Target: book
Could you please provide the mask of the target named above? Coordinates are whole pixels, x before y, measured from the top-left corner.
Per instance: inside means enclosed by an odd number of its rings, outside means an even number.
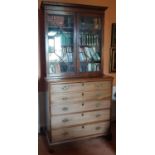
[[[60,68],[60,64],[58,63],[56,63],[55,65],[56,71],[56,73],[60,73],[61,72]]]
[[[98,60],[96,54],[92,48],[89,48],[90,53],[94,61],[97,61]]]
[[[82,62],[87,61],[87,56],[85,55],[84,48],[79,48],[79,53],[80,61]]]
[[[83,60],[82,53],[79,53],[80,60],[82,63]]]
[[[100,57],[98,52],[96,52],[96,48],[94,47],[92,47],[93,50],[96,56],[96,58],[99,62],[100,61]]]
[[[56,71],[55,67],[53,63],[51,63],[49,69],[49,73],[51,74],[56,72]]]
[[[88,47],[85,47],[84,50],[87,57],[88,62],[90,60],[92,60],[92,56],[91,55]]]
[[[87,66],[88,68],[87,67],[88,72],[91,72],[92,70],[92,64],[90,63],[89,62]]]
[[[61,72],[60,68],[60,64],[58,63],[51,63],[49,68],[49,72],[50,74],[53,73],[60,73]]]
[[[69,62],[73,62],[73,58],[72,53],[67,53],[68,61]]]
[[[68,56],[67,53],[66,53],[63,58],[64,63],[65,62],[66,62],[70,61],[68,60]]]
[[[80,60],[81,62],[85,62],[87,60],[85,54],[82,52],[78,54],[80,54]]]

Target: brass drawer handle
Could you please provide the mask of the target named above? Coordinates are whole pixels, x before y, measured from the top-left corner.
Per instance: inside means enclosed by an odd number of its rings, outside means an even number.
[[[62,122],[64,122],[64,123],[69,121],[69,119],[67,118],[63,119]]]
[[[62,90],[66,90],[70,88],[69,87],[68,85],[65,86],[64,87],[63,85]]]
[[[100,130],[102,128],[99,126],[95,128],[97,129],[95,130]]]
[[[63,97],[62,100],[67,100],[69,98],[67,97]]]
[[[102,115],[100,114],[96,114],[96,117],[100,117]]]
[[[68,132],[61,133],[63,134],[61,135],[65,136],[69,134]]]
[[[84,125],[81,127],[84,128]]]
[[[68,107],[63,107],[62,109],[63,111],[67,111],[68,109]]]
[[[96,103],[96,107],[100,107],[101,103]]]

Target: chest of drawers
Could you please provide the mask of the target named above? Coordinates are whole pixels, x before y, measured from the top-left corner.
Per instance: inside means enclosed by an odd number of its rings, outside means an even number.
[[[110,133],[111,106],[112,86],[112,78],[108,77],[102,78],[92,78],[63,80],[47,81],[48,100],[47,105],[47,111],[46,124],[47,134],[49,141],[51,145],[73,141],[86,138],[101,136],[106,135]]]

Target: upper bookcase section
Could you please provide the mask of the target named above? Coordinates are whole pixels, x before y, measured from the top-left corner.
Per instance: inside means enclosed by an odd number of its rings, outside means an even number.
[[[73,4],[55,3],[47,2],[43,2],[42,5],[44,16],[44,28],[45,44],[46,66],[46,74],[47,78],[55,77],[55,78],[78,77],[94,77],[101,76],[103,71],[103,44],[104,22],[104,12],[107,7],[89,6],[87,5]]]

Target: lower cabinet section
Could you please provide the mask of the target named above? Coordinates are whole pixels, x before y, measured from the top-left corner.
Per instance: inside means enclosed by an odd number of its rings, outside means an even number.
[[[47,113],[47,130],[50,144],[54,144],[63,143],[70,141],[74,141],[80,139],[93,137],[98,136],[107,135],[110,131],[111,110],[112,92],[112,77],[105,78],[94,78],[80,79],[82,78],[72,80],[72,79],[63,80],[47,81],[48,94]]]
[[[102,122],[93,124],[83,125],[75,127],[68,127],[55,130],[52,130],[52,140],[53,142],[57,142],[61,141],[68,140],[75,138],[86,136],[92,135],[95,134],[106,134],[106,133],[108,130],[110,126],[110,122],[108,121],[106,122]]]

